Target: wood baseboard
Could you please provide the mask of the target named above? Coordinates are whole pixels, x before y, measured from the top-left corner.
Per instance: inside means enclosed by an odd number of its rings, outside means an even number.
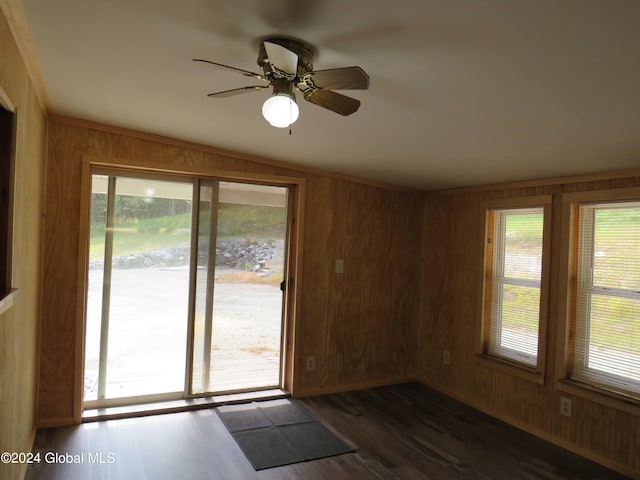
[[[324,387],[308,389],[297,389],[292,395],[293,398],[300,398],[339,393],[366,389],[405,383],[421,380],[417,377],[403,377],[405,378],[393,379],[375,380],[371,381],[330,387]]]
[[[36,427],[39,428],[50,428],[68,426],[74,425],[78,423],[73,417],[61,417],[59,418],[55,418],[42,420],[38,421]]]
[[[640,479],[640,472],[632,470],[627,466],[618,463],[608,458],[582,448],[571,443],[562,438],[553,435],[545,431],[536,428],[502,413],[485,407],[464,397],[458,393],[428,380],[427,378],[422,377],[415,379],[426,386],[452,398],[481,412],[491,416],[521,430],[533,435],[557,446],[616,471],[631,478]]]

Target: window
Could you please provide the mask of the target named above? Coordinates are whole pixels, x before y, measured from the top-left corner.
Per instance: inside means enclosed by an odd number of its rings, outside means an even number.
[[[573,206],[574,226],[574,285],[571,317],[572,323],[568,378],[596,387],[637,398],[640,394],[640,201],[613,201],[606,203],[578,203]]]
[[[487,212],[487,230],[485,264],[485,287],[482,336],[482,354],[539,372],[543,371],[540,353],[543,347],[540,340],[546,328],[546,297],[543,278],[543,258],[547,249],[542,246],[548,236],[545,232],[546,210],[551,206],[546,196],[544,201],[537,197],[537,204],[489,208]],[[518,202],[527,204],[527,200]]]

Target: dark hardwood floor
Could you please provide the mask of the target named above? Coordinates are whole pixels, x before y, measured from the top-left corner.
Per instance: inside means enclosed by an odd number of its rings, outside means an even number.
[[[354,453],[255,472],[212,409],[84,424],[73,427],[40,430],[37,434],[33,452],[40,453],[42,462],[28,467],[26,480],[163,479],[243,479],[516,479],[621,479],[625,477],[527,434],[467,407],[420,384],[410,383],[401,385],[303,399],[302,403],[312,414],[358,450]],[[66,460],[79,463],[61,463]]]

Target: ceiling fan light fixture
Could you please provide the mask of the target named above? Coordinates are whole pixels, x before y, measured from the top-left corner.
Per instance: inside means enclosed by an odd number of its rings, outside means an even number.
[[[299,109],[295,99],[292,83],[285,78],[275,78],[272,83],[273,89],[273,94],[264,103],[262,109],[262,113],[265,119],[273,126],[279,128],[287,128],[296,121],[299,115]]]
[[[293,95],[283,94],[274,94],[265,101],[262,108],[262,113],[265,119],[273,126],[279,128],[287,128],[296,121],[299,115],[299,108]]]

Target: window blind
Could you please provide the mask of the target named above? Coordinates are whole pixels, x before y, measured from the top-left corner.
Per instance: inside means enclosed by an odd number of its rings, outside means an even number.
[[[537,366],[540,301],[540,294],[544,216],[543,207],[529,208],[497,209],[491,210],[493,228],[490,251],[492,257],[488,261],[492,264],[490,314],[487,353],[530,366]]]
[[[573,368],[570,374],[570,378],[625,394],[640,395],[640,202],[625,202],[623,203],[585,204],[579,206],[578,213],[577,289],[576,294],[576,319]]]

